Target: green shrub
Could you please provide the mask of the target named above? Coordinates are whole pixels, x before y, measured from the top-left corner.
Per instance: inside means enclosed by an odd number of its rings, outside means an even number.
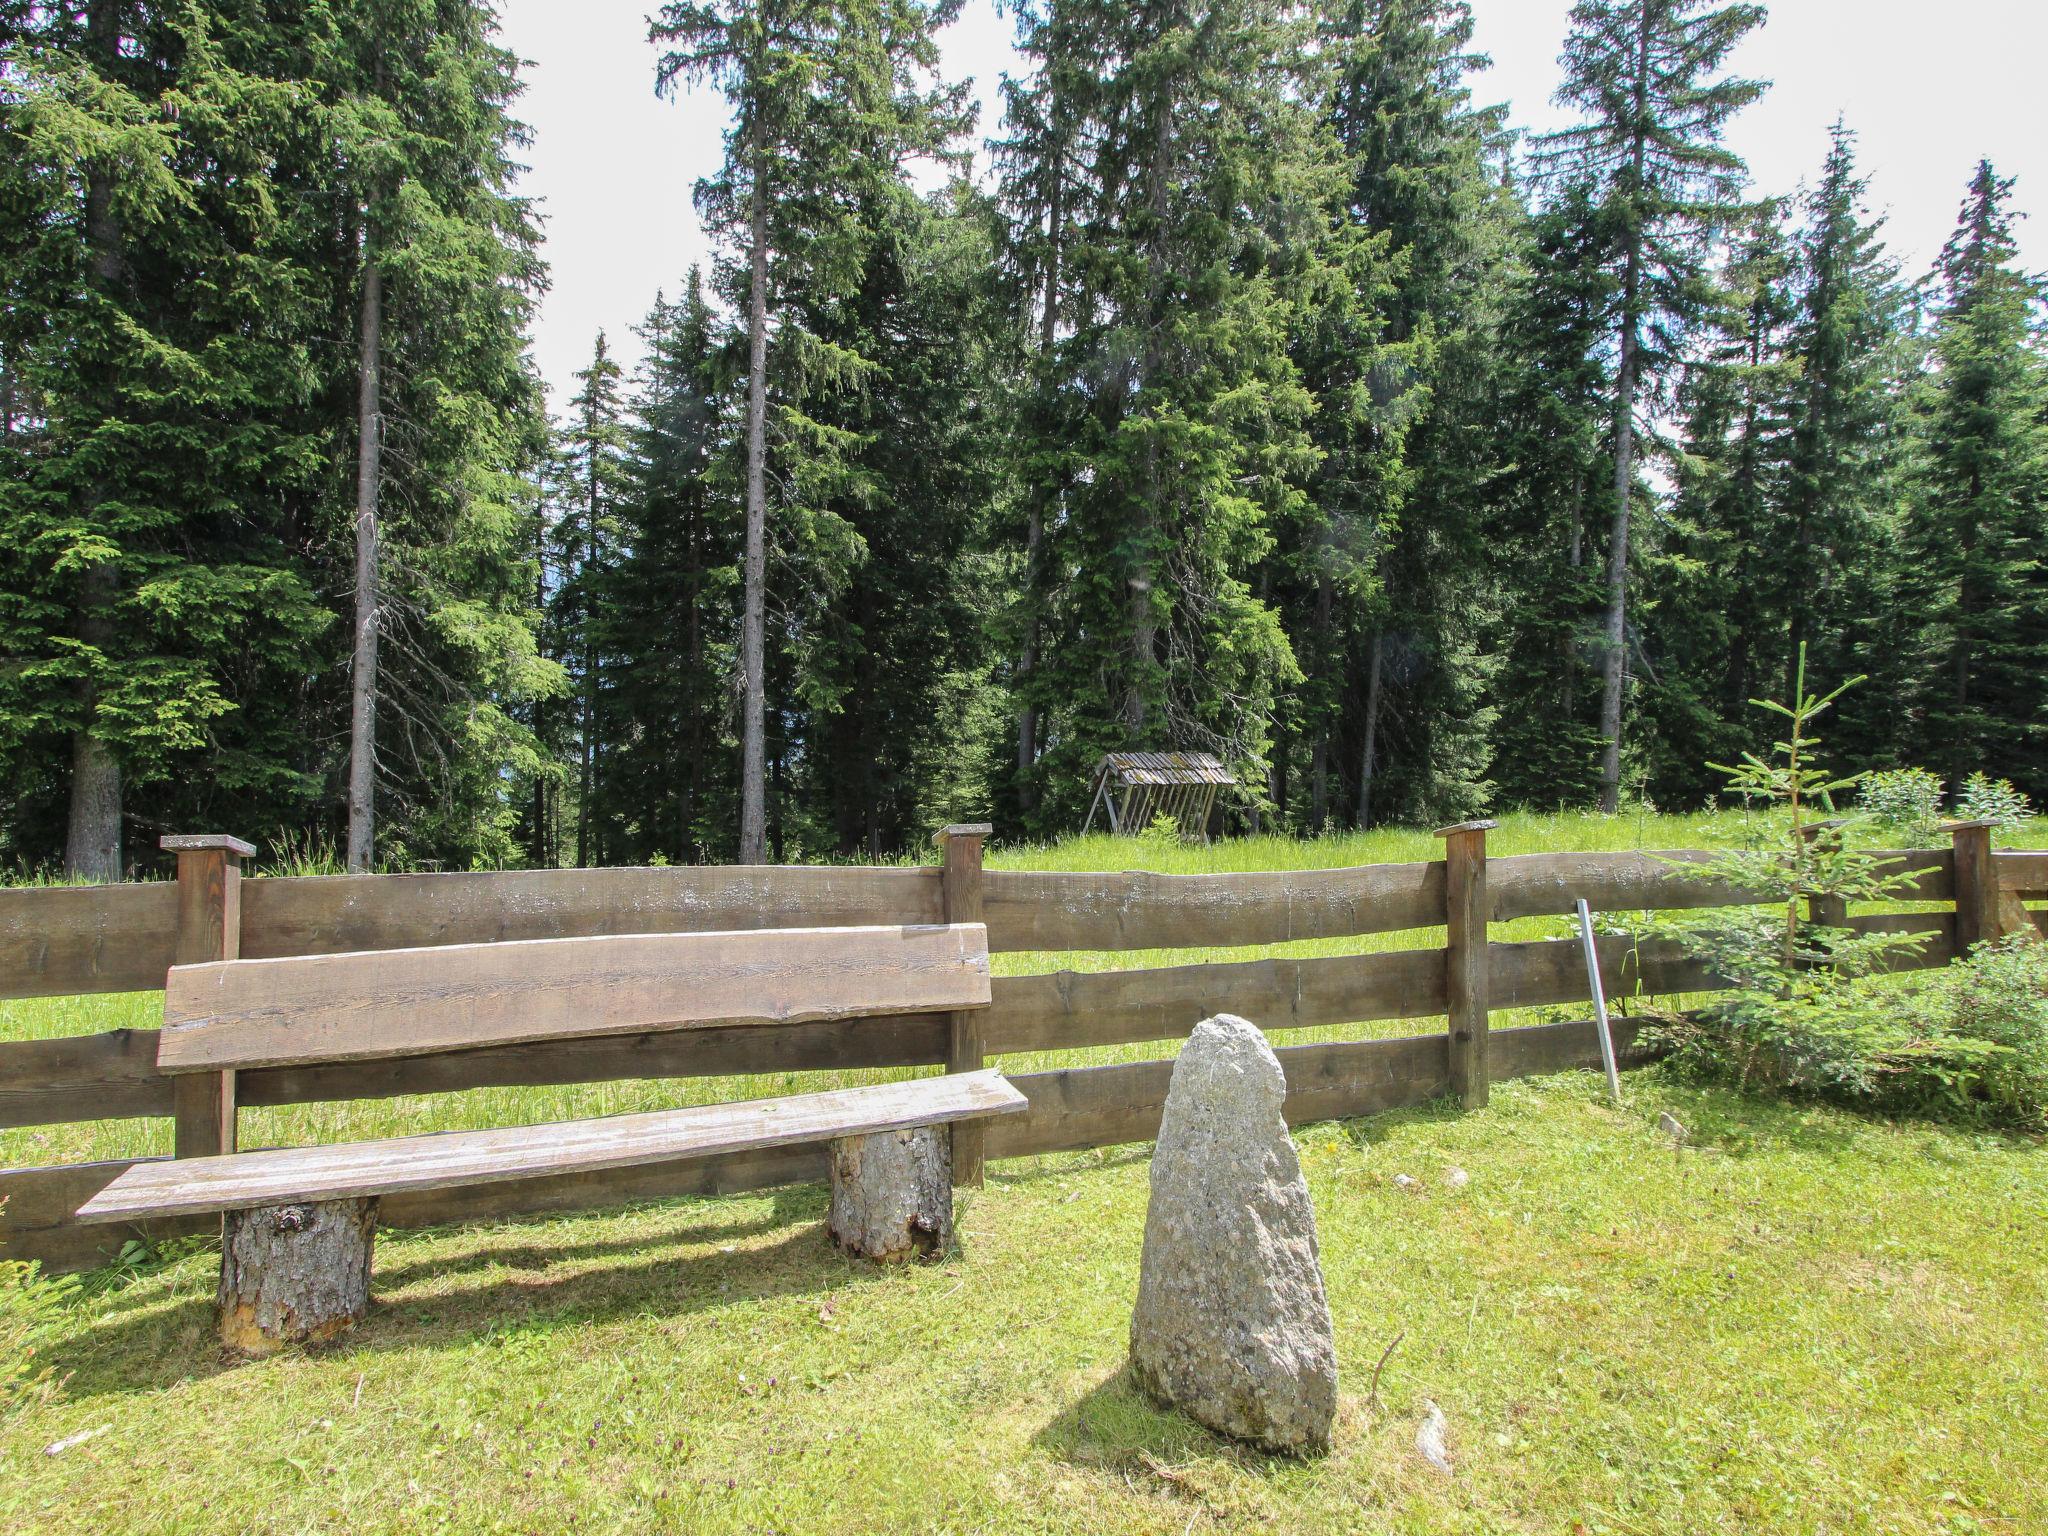
[[[1900,895],[1902,877],[1871,855],[1844,848],[1838,830],[1804,824],[1804,811],[1857,781],[1832,779],[1816,764],[1811,722],[1828,710],[1842,690],[1820,698],[1805,694],[1803,655],[1798,690],[1791,704],[1762,704],[1789,724],[1768,758],[1752,754],[1728,773],[1732,789],[1788,812],[1783,842],[1725,853],[1693,870],[1759,896],[1771,904],[1713,910],[1660,924],[1731,988],[1702,1010],[1664,1022],[1658,1033],[1680,1068],[1754,1087],[1818,1096],[1861,1107],[1958,1114],[2006,1125],[2041,1126],[2048,1106],[2048,948],[2031,937],[1983,949],[1964,965],[1906,983],[1889,976],[1891,958],[1912,936],[1862,933],[1815,923],[1809,911]],[[1892,776],[1891,803],[1902,805],[1937,781],[1911,770]]]
[[[2027,796],[2005,779],[1994,780],[1980,771],[1969,776],[1957,805],[1957,817],[1962,820],[1988,822],[2000,828],[2015,828],[2032,819],[2034,812]]]
[[[1912,846],[1938,843],[1945,787],[1942,778],[1920,767],[1873,772],[1863,780],[1857,804],[1865,815]]]

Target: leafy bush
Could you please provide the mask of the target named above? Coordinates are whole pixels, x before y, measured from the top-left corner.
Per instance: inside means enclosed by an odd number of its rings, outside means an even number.
[[[1945,787],[1942,778],[1920,767],[1874,772],[1866,776],[1859,791],[1858,806],[1868,817],[1913,845],[1938,843]]]
[[[1980,771],[1969,776],[1957,805],[1957,815],[1961,820],[1989,822],[2001,828],[2018,827],[2033,817],[2034,811],[2027,796],[2005,779],[1994,780]]]

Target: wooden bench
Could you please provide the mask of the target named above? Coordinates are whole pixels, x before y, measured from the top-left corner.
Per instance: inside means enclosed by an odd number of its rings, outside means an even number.
[[[148,1162],[127,1169],[77,1211],[82,1222],[121,1222],[218,1211],[225,1215],[219,1312],[223,1340],[250,1353],[335,1336],[367,1312],[371,1253],[379,1196],[687,1159],[799,1143],[829,1143],[831,1236],[846,1249],[883,1260],[944,1252],[952,1237],[950,1127],[1024,1109],[1027,1101],[995,1071],[976,1071],[854,1089],[577,1121]],[[169,973],[158,1063],[169,1074],[213,1074],[229,1085],[238,1070],[394,1057],[540,1041],[743,1024],[772,1025],[983,1009],[991,1000],[986,930],[979,923],[543,940],[176,966]]]

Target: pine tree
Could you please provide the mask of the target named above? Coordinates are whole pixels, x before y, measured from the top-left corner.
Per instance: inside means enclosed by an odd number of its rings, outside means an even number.
[[[1662,537],[1643,563],[1644,610],[1650,615],[1642,661],[1643,754],[1649,787],[1659,803],[1698,804],[1716,791],[1720,780],[1706,764],[1738,759],[1749,736],[1749,699],[1770,691],[1780,648],[1811,592],[1801,587],[1807,573],[1789,569],[1784,555],[1792,532],[1788,503],[1793,400],[1800,381],[1791,338],[1797,311],[1793,252],[1781,206],[1767,205],[1758,211],[1718,280],[1724,304],[1701,325],[1710,338],[1685,370],[1678,401],[1683,422],[1674,493]]]
[[[1924,383],[1908,537],[1910,594],[1922,619],[1922,760],[1946,766],[1953,785],[1976,771],[2010,779],[2036,796],[2048,789],[2039,748],[2048,717],[2048,506],[2048,369],[2038,328],[2042,286],[2018,268],[2009,203],[2013,182],[1981,162],[1934,279],[1930,374]]]
[[[1066,817],[1094,759],[1107,749],[1180,747],[1212,750],[1255,774],[1264,764],[1275,697],[1297,676],[1285,633],[1252,581],[1278,526],[1297,514],[1314,451],[1303,430],[1310,403],[1287,351],[1293,280],[1275,233],[1325,205],[1328,163],[1300,95],[1306,38],[1291,7],[1255,0],[1200,7],[1161,0],[1155,3],[1061,7],[1077,56],[1104,59],[1106,72],[1090,90],[1089,200],[1064,258],[1076,281],[1056,366],[1073,403],[1070,451],[1083,466],[1043,547],[1056,627],[1042,664],[1043,695],[1052,707],[1043,779],[1064,796],[1047,814]]]
[[[697,187],[697,206],[731,258],[720,269],[720,287],[745,312],[748,344],[746,524],[740,657],[742,768],[740,862],[764,863],[768,844],[766,793],[768,466],[771,447],[788,449],[778,467],[797,495],[796,520],[809,515],[803,497],[834,481],[836,440],[805,416],[800,397],[807,389],[855,386],[864,366],[858,355],[812,345],[792,329],[777,330],[779,357],[771,370],[769,325],[794,293],[824,304],[856,283],[870,239],[857,211],[864,197],[898,179],[907,154],[942,149],[962,127],[962,91],[922,88],[919,75],[937,68],[934,29],[953,8],[909,0],[687,0],[662,6],[650,36],[667,47],[656,72],[662,90],[708,81],[725,92],[736,111],[722,171]],[[775,422],[770,422],[771,371],[784,384]]]
[[[1477,637],[1490,595],[1486,532],[1505,459],[1497,408],[1501,324],[1521,212],[1490,162],[1505,133],[1500,109],[1473,107],[1467,80],[1488,62],[1471,51],[1474,22],[1464,0],[1353,0],[1325,19],[1321,48],[1336,72],[1329,111],[1347,173],[1346,222],[1376,247],[1353,272],[1352,300],[1377,328],[1373,348],[1351,348],[1358,394],[1349,406],[1318,389],[1317,435],[1327,450],[1321,481],[1368,489],[1371,517],[1349,524],[1364,533],[1348,628],[1334,661],[1356,684],[1340,695],[1350,752],[1311,750],[1310,820],[1321,823],[1325,759],[1355,763],[1355,819],[1455,820],[1478,812],[1487,797],[1491,709],[1482,696],[1490,668]],[[1363,428],[1364,438],[1348,443],[1325,437]],[[1310,634],[1323,630],[1321,590]]]
[[[579,389],[569,404],[569,423],[560,445],[564,492],[555,535],[563,577],[555,596],[559,617],[557,629],[578,698],[577,728],[578,786],[575,859],[579,868],[603,861],[601,845],[593,839],[601,741],[599,702],[608,625],[605,610],[613,560],[620,544],[619,503],[628,476],[621,396],[623,373],[599,331],[590,364],[574,376]]]
[[[118,879],[136,858],[124,850],[124,823],[139,817],[151,831],[195,806],[224,802],[297,816],[317,782],[289,758],[304,733],[285,714],[327,625],[298,554],[306,516],[318,496],[317,427],[304,412],[319,290],[295,263],[294,203],[271,184],[281,161],[289,164],[307,99],[279,67],[280,34],[209,6],[94,0],[88,6],[9,8],[3,110],[12,150],[0,179],[10,210],[0,359],[9,417],[0,456],[0,754],[6,766],[10,850],[33,863],[60,849],[76,877]],[[153,813],[137,813],[132,794],[147,788]]]
[[[1597,793],[1601,752],[1598,721],[1602,593],[1593,543],[1593,517],[1601,486],[1612,482],[1612,368],[1605,345],[1614,291],[1615,230],[1604,220],[1588,186],[1567,186],[1529,227],[1505,324],[1502,350],[1512,359],[1497,407],[1513,472],[1502,480],[1492,531],[1500,615],[1489,648],[1503,659],[1490,691],[1499,713],[1493,741],[1501,800],[1548,811],[1588,803]]]
[[[1619,806],[1632,511],[1637,495],[1638,413],[1668,385],[1682,330],[1701,314],[1703,238],[1733,219],[1747,174],[1742,161],[1722,143],[1727,120],[1766,89],[1760,82],[1721,75],[1730,52],[1765,19],[1762,5],[1711,5],[1709,0],[1577,0],[1563,60],[1565,79],[1556,99],[1586,115],[1583,125],[1548,135],[1538,143],[1539,164],[1553,185],[1583,185],[1615,241],[1613,463],[1600,724],[1603,746],[1600,805],[1610,813]]]
[[[336,326],[357,341],[347,386],[356,639],[351,669],[350,838],[352,863],[426,856],[497,862],[511,856],[516,818],[506,766],[531,761],[536,743],[515,715],[516,700],[561,687],[561,672],[536,651],[535,573],[520,534],[528,521],[529,471],[545,450],[545,423],[522,339],[539,271],[531,210],[509,190],[523,133],[510,111],[520,89],[516,59],[496,42],[494,15],[475,0],[348,0],[301,23],[306,73],[322,83],[327,200],[308,200],[308,217],[326,219],[329,271],[347,278],[334,292]]]
[[[600,649],[610,659],[600,693],[599,734],[606,744],[606,769],[592,790],[608,856],[639,862],[699,863],[730,854],[736,804],[725,698],[737,642],[741,510],[733,336],[706,298],[700,271],[691,269],[680,304],[658,301],[641,331],[647,354],[632,407],[616,557],[596,591]]]

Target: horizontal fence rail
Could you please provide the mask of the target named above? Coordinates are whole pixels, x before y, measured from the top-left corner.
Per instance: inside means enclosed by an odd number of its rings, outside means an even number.
[[[195,951],[190,888],[170,883],[0,891],[0,998],[160,990],[168,967],[198,955],[254,959],[539,938],[941,922],[949,896],[939,868],[677,868],[229,880],[215,929]],[[229,1074],[225,1143],[218,1124],[188,1138],[191,1079],[160,1072],[156,1029],[0,1043],[0,1128],[176,1115],[180,1156],[232,1146],[233,1110],[507,1087],[959,1065],[959,1017],[908,1014],[797,1024],[662,1030]],[[990,1007],[970,1015],[987,1058],[1181,1040],[1201,1018],[1231,1011],[1274,1032],[1446,1017],[1454,962],[1480,991],[1481,1083],[1599,1063],[1591,1024],[1485,1030],[1488,1012],[1570,1006],[1591,999],[1577,940],[1492,941],[1478,922],[1475,936],[1418,949],[995,977]],[[1446,928],[1445,862],[1203,876],[972,869],[994,950],[1010,953],[1238,949]],[[1914,878],[1898,900],[1952,907],[1858,915],[1851,926],[1917,938],[1892,961],[1898,970],[1943,967],[1981,937],[2048,920],[2023,901],[2048,894],[2048,854],[1991,854],[1986,833],[1958,829],[1956,849],[1885,854]],[[1682,911],[1758,901],[1691,870],[1707,853],[1540,854],[1486,859],[1478,826],[1481,910],[1492,923],[1569,915],[1580,898],[1607,914]],[[389,1199],[386,1222],[412,1227],[691,1193],[738,1191],[820,1176],[821,1149],[812,1147]],[[1022,1074],[1031,1112],[986,1128],[993,1159],[1147,1140],[1156,1132],[1170,1060]],[[1445,1032],[1415,1038],[1282,1047],[1293,1121],[1346,1117],[1428,1101],[1464,1087]],[[129,1232],[73,1226],[69,1214],[127,1163],[0,1171],[0,1258],[38,1258],[53,1271],[99,1263]],[[1613,999],[1708,994],[1720,983],[1671,940],[1604,936],[1596,943],[1604,990]],[[203,1220],[148,1228],[153,1238],[210,1226]]]

